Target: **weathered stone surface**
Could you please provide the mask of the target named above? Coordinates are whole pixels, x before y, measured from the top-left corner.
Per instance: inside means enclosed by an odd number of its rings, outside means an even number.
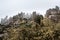
[[[55,7],[57,8],[48,9],[46,13],[46,17],[55,21],[59,21],[60,19],[60,10],[58,6]]]

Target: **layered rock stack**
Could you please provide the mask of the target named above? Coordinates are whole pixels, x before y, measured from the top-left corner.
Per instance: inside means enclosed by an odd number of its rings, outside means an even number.
[[[46,13],[46,17],[56,22],[60,21],[60,10],[58,6],[54,7],[56,8],[48,9]]]

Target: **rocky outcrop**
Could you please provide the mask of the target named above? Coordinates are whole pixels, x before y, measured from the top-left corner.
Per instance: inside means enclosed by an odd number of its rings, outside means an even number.
[[[60,20],[60,10],[58,6],[54,7],[56,8],[48,9],[46,12],[46,17],[53,20],[57,22]]]

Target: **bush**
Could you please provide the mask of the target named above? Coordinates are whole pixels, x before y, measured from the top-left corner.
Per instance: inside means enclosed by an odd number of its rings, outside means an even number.
[[[41,19],[42,21],[43,17],[42,15],[36,15],[36,17],[34,19],[35,22],[39,24],[41,24]]]

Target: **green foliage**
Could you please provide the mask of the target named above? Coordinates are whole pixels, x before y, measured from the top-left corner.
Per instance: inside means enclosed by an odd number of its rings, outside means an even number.
[[[47,18],[43,18],[43,16],[42,15],[38,15],[36,16],[34,21],[29,21],[26,19],[22,19],[22,21],[18,21],[18,24],[14,25],[14,22],[13,24],[12,22],[13,25],[10,24],[8,25],[12,27],[9,27],[2,31],[4,32],[5,30],[4,36],[1,38],[4,40],[60,40],[60,23],[55,23],[49,19]],[[44,27],[41,26],[42,24],[43,26]],[[8,26],[7,24],[6,26]],[[26,23],[26,21],[27,21],[27,22]],[[20,26],[17,26],[18,25]]]
[[[55,27],[56,30],[60,30],[60,23],[57,23]]]
[[[42,21],[43,17],[42,15],[36,15],[36,17],[34,19],[35,22],[39,24],[41,24],[41,19]]]
[[[43,18],[43,23],[45,27],[49,27],[54,26],[54,22],[47,18],[45,18],[44,20]]]

